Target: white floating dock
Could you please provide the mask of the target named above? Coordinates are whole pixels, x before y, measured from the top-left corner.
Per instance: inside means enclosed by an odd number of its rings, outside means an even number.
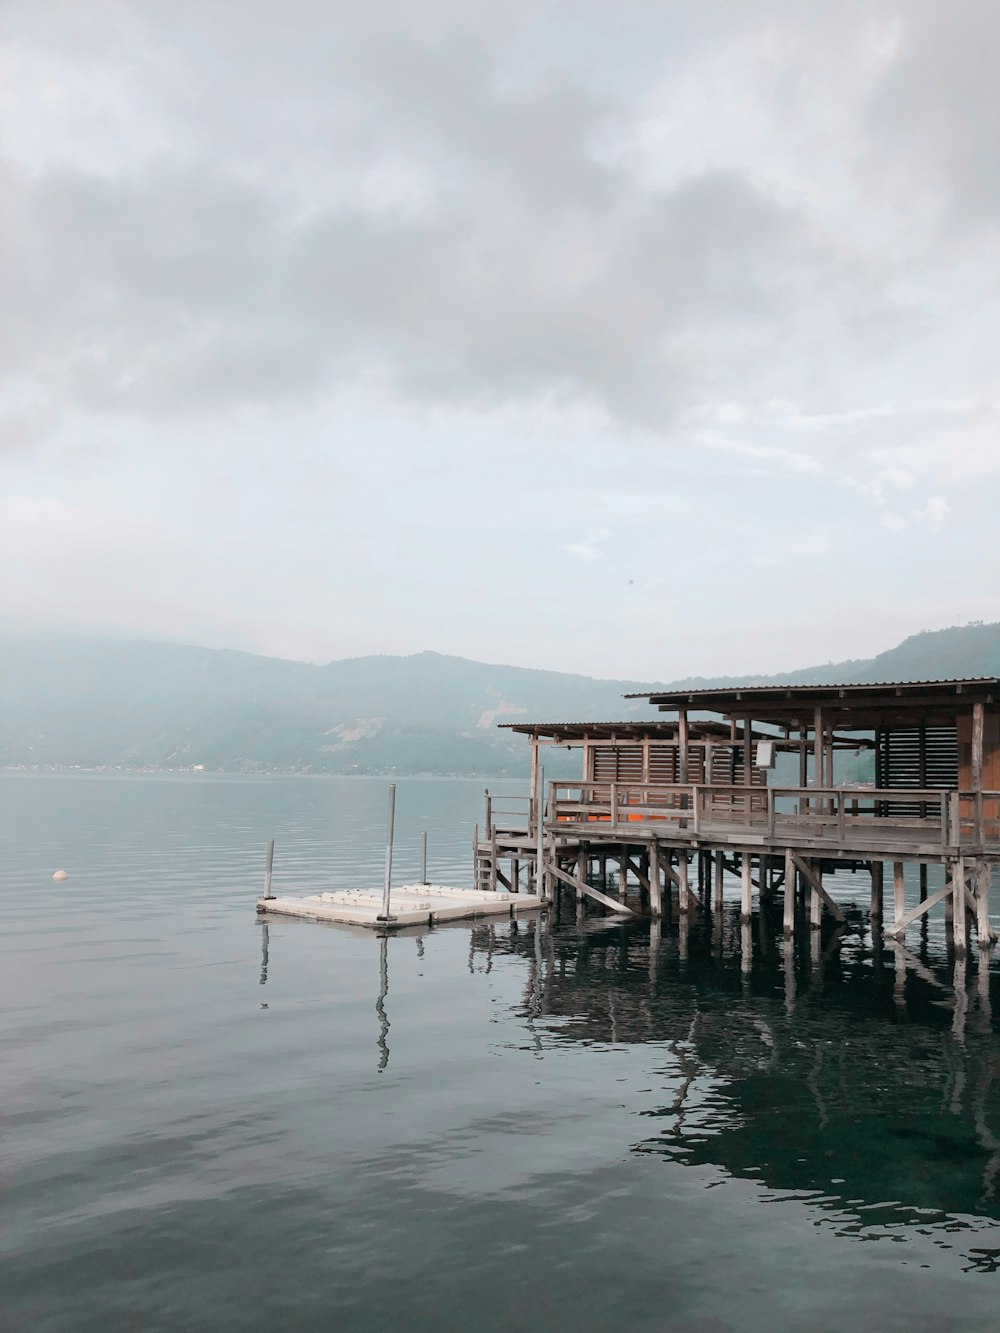
[[[375,929],[391,929],[490,915],[508,915],[542,908],[542,898],[532,894],[458,888],[438,885],[412,884],[392,887],[389,920],[382,917],[383,892],[381,888],[333,891],[310,896],[261,898],[257,903],[257,913],[303,918],[310,920],[358,925]]]

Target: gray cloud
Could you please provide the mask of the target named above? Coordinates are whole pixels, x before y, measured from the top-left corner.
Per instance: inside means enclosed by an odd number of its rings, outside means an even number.
[[[711,386],[723,393],[800,333],[802,312],[809,308],[816,337],[834,336],[852,321],[888,318],[892,308],[871,271],[859,289],[859,256],[810,209],[763,176],[735,167],[690,171],[663,189],[644,184],[609,151],[635,112],[619,86],[586,86],[592,58],[551,70],[532,45],[531,6],[487,7],[470,23],[468,6],[434,6],[418,24],[412,6],[379,6],[363,18],[352,7],[300,4],[290,8],[297,23],[278,22],[271,5],[243,5],[235,32],[219,21],[226,6],[152,5],[96,9],[129,18],[124,31],[155,72],[133,125],[106,123],[106,138],[148,135],[150,159],[125,170],[10,167],[7,187],[20,202],[8,221],[8,375],[32,378],[77,404],[154,413],[297,395],[369,378],[422,402],[507,401],[556,393],[594,398],[616,417],[656,425]],[[105,48],[53,22],[67,10],[45,4],[20,13],[28,43],[100,70]],[[670,19],[653,25],[667,65],[677,58]],[[133,92],[137,61],[119,49],[112,62]],[[676,25],[688,46],[706,37]],[[597,6],[593,21],[607,27],[611,11]]]
[[[995,264],[1000,111],[988,61],[1000,20],[989,0],[841,0],[715,0],[711,3],[413,0],[6,0],[0,13],[0,448],[5,456],[1,564],[18,575],[0,590],[0,611],[318,655],[429,646],[506,659],[515,639],[486,596],[500,568],[525,659],[626,675],[776,669],[814,657],[863,655],[911,628],[997,609],[987,541],[999,468]],[[568,599],[541,599],[538,575],[567,561],[608,633],[599,639]],[[483,504],[499,484],[531,476],[516,505]],[[691,619],[685,636],[653,630]]]

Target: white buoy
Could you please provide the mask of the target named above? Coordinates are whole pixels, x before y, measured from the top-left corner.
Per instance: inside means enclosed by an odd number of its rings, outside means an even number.
[[[67,880],[69,876],[68,872],[62,869],[55,872],[52,876],[52,880],[60,882]]]

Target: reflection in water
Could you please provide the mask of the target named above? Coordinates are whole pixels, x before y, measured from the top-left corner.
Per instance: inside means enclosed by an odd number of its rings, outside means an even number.
[[[469,931],[468,969],[485,975],[501,963],[526,969],[518,1015],[538,1056],[555,1048],[645,1047],[642,1081],[663,1089],[655,1105],[637,1097],[632,1111],[645,1127],[627,1145],[634,1154],[678,1166],[708,1167],[758,1184],[764,1204],[796,1199],[844,1239],[904,1241],[919,1234],[948,1249],[961,1245],[969,1268],[990,1273],[1000,1268],[1000,1098],[995,1081],[998,1053],[992,1016],[992,951],[957,960],[922,937],[917,953],[869,931],[866,915],[854,909],[838,927],[787,943],[767,910],[748,924],[733,910],[675,931],[659,922],[613,922],[589,916],[486,923],[438,928]],[[378,1069],[388,1067],[388,937],[379,938]],[[267,930],[264,926],[261,982],[267,979]]]
[[[378,998],[375,1007],[380,1026],[378,1044],[380,1054],[377,1068],[379,1073],[385,1072],[389,1059],[388,1033],[390,1025],[385,1006],[385,1002],[388,992],[388,937],[384,933],[379,940],[380,953],[379,972],[380,981]]]
[[[817,1222],[848,1238],[904,1240],[916,1231],[948,1247],[1000,1221],[1000,1101],[994,1081],[998,1052],[992,1021],[990,953],[952,965],[944,949],[935,955],[923,939],[920,958],[900,945],[874,946],[857,911],[837,930],[786,948],[766,919],[763,930],[775,935],[751,957],[748,925],[734,913],[675,934],[654,923],[515,926],[503,933],[476,926],[473,948],[514,954],[527,964],[523,1016],[534,1037],[548,1045],[647,1045],[665,1094],[661,1105],[635,1108],[652,1125],[631,1144],[633,1152],[677,1164],[712,1166],[765,1186],[770,1203],[794,1197],[815,1209]],[[1000,1249],[968,1246],[969,1267],[991,1272],[1000,1265]]]
[[[262,987],[267,984],[269,959],[269,929],[266,921],[261,921],[261,963],[259,983]]]

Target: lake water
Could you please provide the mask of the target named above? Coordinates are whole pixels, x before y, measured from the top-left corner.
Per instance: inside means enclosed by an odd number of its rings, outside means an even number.
[[[722,931],[694,927],[682,958],[676,929],[577,920],[571,904],[558,920],[454,925],[386,941],[336,928],[255,918],[267,837],[278,835],[275,887],[288,893],[381,881],[386,783],[351,779],[128,778],[0,774],[0,961],[4,1168],[0,1326],[5,1330],[447,1330],[994,1329],[1000,1317],[1000,1051],[992,1017],[996,980],[971,952],[956,1002],[940,925],[910,942],[923,970],[896,973],[894,952],[873,947],[863,917],[864,877],[836,881],[835,896],[858,904],[841,945],[817,963],[806,950],[786,966],[777,923],[755,920],[753,969],[742,973],[735,881]],[[398,784],[397,878],[415,875],[421,827],[429,828],[433,878],[468,884],[472,821],[481,815],[482,783],[412,780]]]

